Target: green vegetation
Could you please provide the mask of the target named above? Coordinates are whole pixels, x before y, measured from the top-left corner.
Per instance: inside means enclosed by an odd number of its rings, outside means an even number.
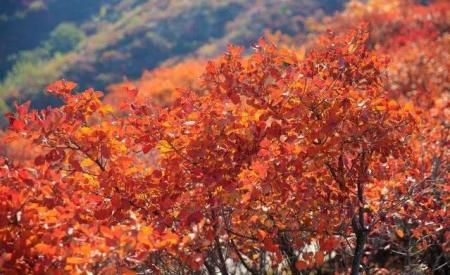
[[[14,0],[16,1],[8,0],[4,0],[7,2],[3,5],[12,5],[8,13],[8,9],[0,11],[0,22],[5,22],[9,20],[24,18],[30,13],[44,9],[45,9],[47,0],[38,0],[22,1]],[[5,8],[1,4],[0,7]],[[8,1],[11,2],[12,3],[8,3]]]
[[[54,53],[59,52],[64,53],[73,50],[85,39],[85,35],[83,31],[78,28],[78,27],[71,23],[61,23],[57,28],[50,33],[50,38],[46,42],[44,47],[48,49],[49,51]]]
[[[14,64],[0,85],[0,112],[4,112],[8,109],[5,101],[12,97],[26,98],[32,94],[40,91],[44,86],[52,81],[56,78],[62,77],[69,65],[72,54],[70,52],[76,50],[77,46],[81,44],[85,38],[84,32],[77,28],[74,24],[63,22],[54,29],[50,34],[48,40],[44,42],[41,46],[33,50],[20,52],[16,55],[9,57],[14,60]]]
[[[227,44],[232,43],[249,46],[261,36],[266,29],[273,32],[278,31],[289,34],[307,32],[304,22],[310,16],[318,18],[324,14],[321,10],[331,12],[342,6],[344,1],[306,0],[297,1],[291,0],[279,3],[269,0],[216,0],[212,1],[196,0],[191,1],[111,0],[102,0],[102,3],[93,15],[77,24],[62,22],[49,33],[47,38],[34,49],[17,53],[9,59],[12,63],[8,71],[0,82],[0,112],[6,111],[6,106],[16,99],[23,101],[42,91],[48,83],[59,78],[71,79],[78,82],[82,88],[92,86],[102,89],[108,84],[121,81],[125,77],[133,79],[139,77],[143,70],[153,68],[168,60],[181,60],[188,56],[210,57],[225,50]],[[54,0],[45,4],[50,8],[52,4],[64,6],[63,0]]]

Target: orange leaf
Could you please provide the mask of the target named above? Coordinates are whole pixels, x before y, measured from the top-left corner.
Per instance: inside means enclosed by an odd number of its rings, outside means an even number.
[[[104,237],[109,238],[113,239],[112,238],[114,237],[113,232],[110,228],[102,225],[101,227],[100,225],[100,231]]]
[[[85,263],[85,259],[77,257],[68,257],[66,260],[67,263],[70,264],[81,264]]]
[[[263,231],[265,230],[258,229],[257,231],[257,235],[258,239],[263,240],[264,240],[267,235],[267,232]]]
[[[396,229],[395,231],[399,238],[403,238],[404,236],[405,235],[403,230],[401,229]]]
[[[54,247],[44,243],[40,243],[36,245],[34,247],[38,253],[40,253],[48,255],[52,255],[56,254],[57,250],[56,247]]]
[[[151,242],[149,237],[151,237],[153,233],[153,228],[152,228],[148,226],[143,226],[139,232],[138,231],[137,240],[141,243],[147,245],[151,247],[153,246],[153,242],[152,241]]]
[[[71,92],[77,85],[75,82],[67,81],[63,79],[64,80],[59,80],[54,82],[47,86],[47,92],[51,94],[59,95],[63,95],[64,96],[70,94]]]
[[[256,215],[252,215],[249,220],[251,223],[256,223],[259,219],[260,218]]]
[[[174,245],[178,243],[179,238],[178,235],[177,235],[173,233],[169,232],[164,235],[164,242],[170,245]]]
[[[255,161],[252,165],[252,168],[260,178],[265,178],[267,175],[267,173],[269,166],[266,162],[259,161]]]

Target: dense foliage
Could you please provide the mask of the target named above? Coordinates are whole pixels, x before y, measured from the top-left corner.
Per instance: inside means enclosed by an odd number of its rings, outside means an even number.
[[[140,80],[111,85],[108,96],[92,88],[76,93],[77,83],[65,80],[55,81],[47,87],[47,93],[64,102],[58,107],[30,111],[30,102],[16,105],[16,112],[7,114],[10,127],[4,135],[4,156],[0,158],[0,271],[9,274],[39,273],[44,274],[78,273],[123,274],[309,274],[358,273],[391,274],[449,274],[449,149],[449,21],[450,3],[437,1],[425,6],[411,1],[388,1],[374,0],[364,4],[352,2],[345,11],[320,23],[308,23],[321,34],[311,38],[302,49],[260,39],[247,56],[244,48],[229,45],[226,53],[209,61],[193,59],[144,73]]]

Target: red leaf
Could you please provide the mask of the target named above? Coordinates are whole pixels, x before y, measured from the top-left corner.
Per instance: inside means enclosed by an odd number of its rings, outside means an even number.
[[[24,129],[25,128],[25,124],[24,121],[17,119],[13,119],[13,122],[11,124],[10,129],[14,131],[20,131]]]
[[[276,253],[279,251],[279,246],[277,244],[273,243],[272,239],[268,238],[267,237],[264,241],[264,247],[265,247],[267,251],[271,252]]]
[[[54,162],[54,161],[58,161],[64,158],[65,157],[65,153],[64,150],[53,149],[48,153],[47,153],[45,157],[47,161]]]
[[[71,92],[77,85],[75,82],[67,81],[63,79],[54,82],[47,86],[47,92],[51,94],[60,95],[65,96],[71,93]]]
[[[333,250],[337,244],[337,241],[333,238],[329,238],[320,243],[321,250],[329,252]]]
[[[131,98],[132,99],[133,99],[137,96],[139,91],[138,90],[134,85],[130,84],[127,84],[123,86],[125,91],[127,94],[127,96]]]
[[[30,105],[30,103],[32,102],[28,101],[21,105],[17,105],[19,104],[15,103],[16,111],[19,116],[20,117],[21,117],[25,116],[28,112]]]
[[[152,176],[154,176],[156,178],[161,178],[162,176],[162,172],[159,170],[155,170],[152,172]]]
[[[203,216],[201,212],[199,211],[197,211],[193,213],[188,216],[187,220],[187,224],[196,223],[200,222],[203,218]]]
[[[324,252],[322,251],[318,251],[315,255],[315,261],[317,265],[322,265],[324,261]]]
[[[102,145],[101,148],[101,154],[104,158],[109,159],[111,158],[112,154],[110,148],[105,145]]]
[[[80,164],[80,162],[74,159],[70,159],[69,162],[73,169],[79,172],[82,172],[83,170]]]
[[[230,98],[234,105],[235,103],[236,105],[240,103],[240,96],[238,94],[232,93],[230,96]]]
[[[43,165],[45,162],[45,157],[42,155],[40,155],[36,157],[34,161],[35,165],[38,166]]]
[[[115,196],[114,194],[111,200],[111,205],[116,208],[120,208],[122,204],[122,199],[119,195],[115,194]]]
[[[313,82],[317,87],[322,88],[325,86],[325,81],[321,80],[323,79],[317,78],[315,78],[314,77]]]
[[[19,179],[20,178],[23,180],[29,179],[30,178],[30,174],[25,170],[20,170],[18,174],[19,175]]]
[[[106,219],[110,217],[112,213],[112,209],[110,208],[102,208],[104,209],[100,209],[94,212],[96,213],[94,214],[97,219],[102,220]]]
[[[192,269],[196,270],[200,270],[201,267],[204,261],[204,259],[203,255],[199,253],[194,253],[190,258],[190,265]]]
[[[295,265],[298,270],[303,270],[307,268],[308,268],[308,266],[307,262],[306,262],[302,260],[298,260],[295,264]]]
[[[147,144],[143,146],[142,149],[143,153],[145,153],[145,154],[149,152],[153,147],[151,144]]]

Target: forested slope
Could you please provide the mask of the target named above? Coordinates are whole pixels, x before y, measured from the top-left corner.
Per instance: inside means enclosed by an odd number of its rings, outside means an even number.
[[[43,87],[48,83],[62,77],[77,81],[82,87],[95,86],[103,89],[107,84],[120,81],[124,78],[138,78],[144,69],[151,69],[169,59],[181,59],[189,55],[208,57],[214,56],[223,51],[228,43],[241,44],[247,46],[254,42],[263,34],[263,30],[280,31],[292,35],[305,33],[305,20],[310,17],[320,18],[324,13],[331,13],[343,7],[344,0],[328,1],[255,1],[232,0],[218,1],[154,1],[128,0],[124,1],[110,0],[95,1],[65,0],[48,0],[46,1],[7,1],[1,4],[6,12],[0,24],[2,44],[0,54],[1,63],[0,72],[2,79],[0,86],[0,109],[3,113],[16,99],[23,100],[33,97],[34,106],[43,107],[52,102],[42,96]]]

